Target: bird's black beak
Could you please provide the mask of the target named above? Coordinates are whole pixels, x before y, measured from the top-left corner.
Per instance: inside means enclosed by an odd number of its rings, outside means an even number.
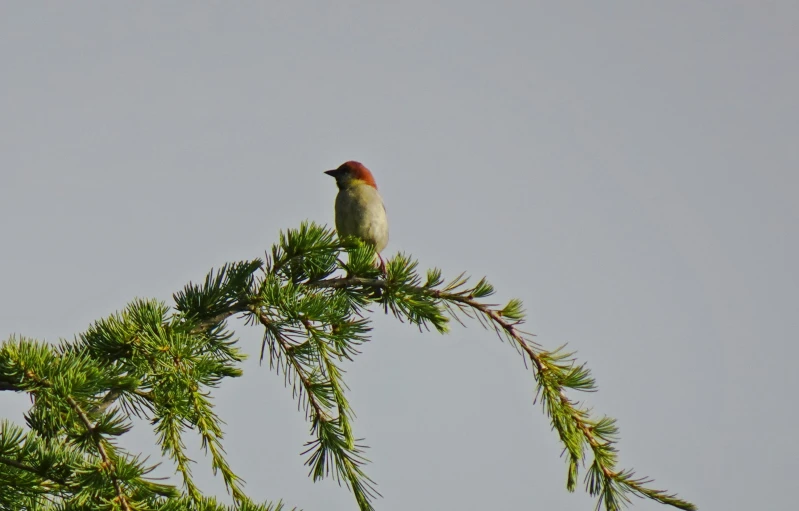
[[[337,170],[339,169],[334,169],[330,170],[324,171],[324,173],[331,176],[335,178],[337,173]]]

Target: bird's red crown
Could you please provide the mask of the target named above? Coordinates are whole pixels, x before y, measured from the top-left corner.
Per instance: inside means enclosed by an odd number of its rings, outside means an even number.
[[[362,163],[355,161],[347,161],[340,166],[337,170],[348,172],[352,178],[363,182],[375,188],[376,190],[377,186],[372,173]]]

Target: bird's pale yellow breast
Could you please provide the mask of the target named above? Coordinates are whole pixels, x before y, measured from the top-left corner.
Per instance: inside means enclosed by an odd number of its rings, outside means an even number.
[[[362,182],[340,190],[337,196],[335,204],[335,220],[337,232],[341,236],[354,236],[374,245],[378,253],[388,244],[388,224],[385,210],[382,199],[375,188]]]

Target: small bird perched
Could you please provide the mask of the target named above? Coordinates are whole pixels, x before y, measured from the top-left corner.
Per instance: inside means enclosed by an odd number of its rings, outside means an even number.
[[[362,164],[356,161],[347,161],[336,169],[324,172],[335,178],[339,190],[335,202],[335,223],[337,232],[340,237],[354,236],[369,244],[373,245],[380,260],[381,269],[386,270],[380,253],[387,245],[389,238],[387,217],[383,201],[379,193],[372,173]]]

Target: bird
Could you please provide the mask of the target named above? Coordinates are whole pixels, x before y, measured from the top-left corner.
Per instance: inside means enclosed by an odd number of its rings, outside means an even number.
[[[338,193],[335,202],[335,226],[339,237],[353,236],[373,246],[380,262],[379,267],[385,274],[385,264],[379,253],[387,246],[389,239],[389,230],[386,212],[382,197],[379,193],[373,176],[369,169],[361,163],[356,161],[347,161],[335,169],[323,172],[335,178],[338,189]]]

